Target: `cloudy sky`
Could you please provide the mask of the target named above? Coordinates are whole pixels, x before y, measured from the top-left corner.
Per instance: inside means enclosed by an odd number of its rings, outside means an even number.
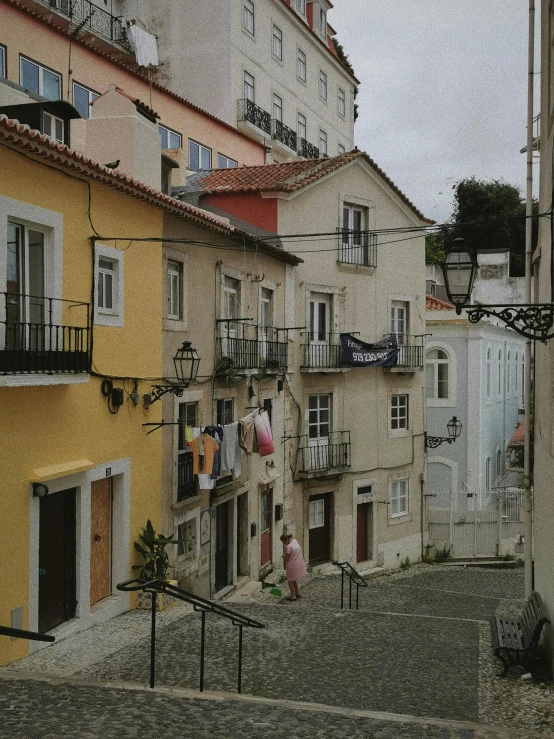
[[[526,140],[528,3],[524,0],[335,0],[329,19],[346,51],[361,83],[358,99],[360,115],[356,124],[356,144],[368,152],[425,215],[439,222],[446,220],[452,212],[452,186],[456,181],[474,175],[479,178],[499,179],[518,186],[524,193],[526,172],[525,154],[519,153]]]

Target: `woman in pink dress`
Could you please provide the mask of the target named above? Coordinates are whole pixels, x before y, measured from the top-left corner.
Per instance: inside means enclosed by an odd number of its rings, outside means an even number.
[[[283,534],[280,538],[283,543],[283,558],[285,566],[286,576],[291,595],[288,600],[293,601],[301,597],[298,588],[298,581],[307,574],[307,570],[299,543],[293,538],[291,534]]]

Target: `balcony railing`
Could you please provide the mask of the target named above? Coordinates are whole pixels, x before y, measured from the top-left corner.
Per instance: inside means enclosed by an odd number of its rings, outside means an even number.
[[[377,238],[376,234],[352,230],[338,229],[338,261],[342,263],[372,267],[377,267]]]
[[[115,17],[89,0],[39,0],[41,4],[55,9],[70,19],[73,25],[87,30],[95,34],[120,45],[131,51],[131,47],[126,37],[126,21],[122,16]]]
[[[193,473],[193,454],[189,451],[180,451],[178,457],[178,473],[177,496],[177,501],[181,501],[195,496],[197,492],[196,480]]]
[[[303,474],[328,472],[328,471],[345,469],[351,467],[351,447],[349,431],[336,431],[330,433],[328,437],[311,438],[307,435],[300,437],[299,451],[300,457],[299,473]]]
[[[307,335],[309,343],[302,345],[302,360],[301,367],[305,369],[322,369],[322,370],[339,368],[341,364],[342,353],[340,339],[340,334],[326,334],[319,338],[320,335],[316,333]]]
[[[298,137],[297,142],[297,154],[307,159],[315,159],[319,158],[320,154],[319,149],[304,138]]]
[[[80,302],[7,292],[0,294],[3,298],[3,315],[0,324],[0,374],[50,373],[88,373],[90,363],[90,304]]]
[[[220,360],[228,360],[233,368],[241,370],[258,369],[286,369],[288,362],[288,342],[282,339],[287,337],[285,329],[247,325],[239,321],[227,320],[218,320],[219,328],[218,348]]]
[[[297,147],[297,135],[295,131],[288,127],[279,120],[273,118],[272,122],[273,126],[273,138],[279,141],[293,151],[296,151]]]
[[[270,136],[272,135],[272,120],[270,114],[258,106],[252,101],[247,98],[238,100],[238,120],[248,122],[260,129]]]
[[[404,334],[395,334],[398,345],[398,351],[396,368],[419,369],[423,368],[424,364],[424,355],[423,336],[412,336]]]

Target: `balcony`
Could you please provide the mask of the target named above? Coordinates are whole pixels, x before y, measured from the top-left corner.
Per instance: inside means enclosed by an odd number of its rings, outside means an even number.
[[[90,304],[81,302],[6,292],[0,294],[3,298],[3,319],[0,323],[0,375],[24,374],[51,374],[88,373],[90,362]]]
[[[418,370],[422,370],[424,366],[424,346],[423,344],[424,336],[420,335],[416,336],[412,336],[403,334],[393,334],[397,337],[398,348],[397,363],[395,367],[388,368],[389,371],[399,373],[414,372]]]
[[[341,363],[342,353],[340,339],[340,334],[326,334],[323,339],[317,339],[313,336],[309,336],[309,343],[301,345],[302,356],[301,365],[301,370],[318,370],[322,372],[333,371],[337,371],[341,369]]]
[[[272,119],[272,125],[273,131],[272,135],[273,139],[279,142],[292,151],[296,153],[297,145],[297,136],[296,132],[288,127],[279,120],[277,119]]]
[[[288,363],[288,342],[278,340],[285,330],[276,328],[246,325],[242,322],[224,319],[219,321],[218,355],[219,359],[227,361],[232,368],[239,370],[250,370],[281,371],[286,370]]]
[[[330,433],[328,437],[311,438],[307,435],[301,437],[298,450],[300,457],[300,462],[298,470],[300,476],[309,477],[338,474],[351,467],[351,444],[349,431],[336,431]]]
[[[255,104],[249,99],[238,99],[238,121],[247,124],[247,129],[249,129],[248,123],[271,137],[272,134],[272,120],[270,114]]]
[[[70,20],[70,30],[86,31],[100,38],[123,47],[129,53],[134,55],[126,36],[126,20],[121,16],[116,17],[89,0],[35,0],[31,4],[28,0],[24,0],[25,5],[33,4],[35,11],[37,4],[56,11],[62,16]],[[44,13],[38,13],[44,17]]]
[[[298,137],[297,142],[297,154],[302,157],[308,159],[318,159],[320,155],[319,149],[304,138]]]
[[[191,451],[180,451],[178,457],[178,471],[177,494],[177,501],[179,502],[187,499],[196,496],[197,490],[196,480],[193,473],[193,456]]]
[[[377,235],[366,232],[338,229],[338,262],[344,264],[365,266],[366,267],[377,267]]]

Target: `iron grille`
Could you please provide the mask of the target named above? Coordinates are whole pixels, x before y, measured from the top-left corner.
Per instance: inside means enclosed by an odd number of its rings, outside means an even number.
[[[361,231],[338,229],[338,261],[341,263],[352,264],[373,267],[377,266],[377,235]]]
[[[131,51],[131,48],[125,34],[126,22],[124,18],[113,16],[108,12],[99,7],[89,0],[40,0],[42,4],[53,8],[68,17],[74,26],[87,29],[95,34],[120,45]]]
[[[219,322],[220,335],[218,341],[219,359],[228,360],[234,369],[286,369],[288,362],[288,342],[279,340],[279,336],[283,329],[246,325],[232,321]]]
[[[326,334],[323,339],[319,339],[315,336],[309,335],[309,343],[302,345],[302,368],[319,369],[330,369],[340,367],[341,363],[342,354],[339,334]]]
[[[301,461],[299,472],[304,473],[322,472],[337,469],[349,468],[351,464],[351,452],[350,431],[336,431],[330,432],[329,437],[311,438],[307,435],[300,437],[299,450]]]
[[[423,336],[412,336],[404,334],[394,334],[397,340],[398,346],[397,362],[396,367],[411,368],[423,368],[424,364],[424,357]]]
[[[258,106],[254,104],[254,102],[246,98],[238,100],[238,121],[246,121],[251,123],[266,133],[271,136],[272,132],[271,117],[269,113]]]
[[[318,159],[320,155],[319,149],[305,139],[298,137],[298,146],[297,151],[298,155],[303,157],[307,159]]]
[[[189,450],[179,452],[178,459],[178,473],[177,496],[177,501],[181,501],[196,495],[196,481],[193,472],[193,455]]]
[[[297,135],[295,131],[288,127],[279,120],[273,118],[273,138],[279,141],[295,152],[297,148]]]

